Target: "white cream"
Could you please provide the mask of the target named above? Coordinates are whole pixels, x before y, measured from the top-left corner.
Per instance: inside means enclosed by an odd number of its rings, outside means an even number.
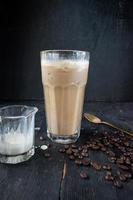
[[[22,154],[26,152],[31,149],[31,148],[33,145],[33,134],[28,134],[14,133],[10,132],[12,133],[8,133],[0,136],[0,154],[7,155],[17,155]]]

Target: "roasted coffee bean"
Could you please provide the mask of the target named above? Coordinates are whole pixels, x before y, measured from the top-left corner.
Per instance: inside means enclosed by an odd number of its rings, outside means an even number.
[[[71,155],[72,154],[72,150],[70,148],[66,150],[66,154]]]
[[[89,147],[92,148],[93,144],[89,144]]]
[[[97,145],[93,145],[92,148],[94,150],[98,150],[100,147]]]
[[[82,147],[83,149],[87,149],[87,145],[83,145]]]
[[[88,172],[84,170],[83,169],[80,173],[80,177],[86,179],[90,178],[89,177]]]
[[[118,165],[119,168],[123,170],[128,170],[129,168],[127,166],[123,165]]]
[[[93,140],[92,143],[92,145],[96,145],[96,141]]]
[[[98,162],[92,161],[91,160],[91,165],[92,165],[94,169],[99,170],[101,170],[102,166],[103,165],[96,163]]]
[[[124,162],[125,161],[121,158],[118,158],[116,161],[117,164],[123,164]]]
[[[91,148],[91,145],[89,144],[87,144],[87,148]]]
[[[83,159],[83,156],[81,155],[78,156],[79,159]]]
[[[114,134],[118,134],[119,132],[120,131],[116,130],[115,129]]]
[[[88,157],[90,155],[87,153],[83,152],[80,154],[84,157]]]
[[[111,165],[107,164],[105,165],[103,165],[102,168],[106,170],[111,170]]]
[[[105,149],[107,148],[103,147],[102,146],[101,151],[105,152],[107,150]]]
[[[110,151],[108,150],[106,150],[106,154],[109,155]]]
[[[44,153],[45,158],[50,158],[51,157],[50,153]]]
[[[126,164],[130,165],[131,163],[130,158],[128,156],[125,161]]]
[[[70,146],[68,145],[64,145],[64,147],[66,150],[69,149]]]
[[[109,158],[110,162],[115,163],[116,159],[116,157],[111,157]]]
[[[104,148],[104,145],[103,144],[99,142],[100,143],[97,143],[98,146],[102,148]]]
[[[89,158],[85,158],[82,160],[82,164],[85,166],[89,166],[90,164],[90,159]]]
[[[76,145],[77,144],[65,145],[63,149],[62,147],[59,151],[59,152],[68,154],[69,159],[74,161],[74,163],[78,165],[82,165],[88,167],[91,162],[92,167],[96,170],[100,170],[103,169],[107,171],[106,176],[105,174],[105,179],[109,181],[113,181],[114,186],[121,188],[121,182],[123,182],[130,178],[132,178],[133,168],[133,145],[131,142],[131,138],[127,136],[120,132],[118,132],[115,134],[116,135],[107,133],[95,134],[95,130],[93,130],[93,132],[92,136],[89,136],[89,140],[84,144],[80,146]],[[117,172],[114,168],[113,172],[116,173],[116,176],[112,175],[111,170],[112,172],[112,166],[109,164],[102,164],[104,165],[99,164],[95,161],[90,162],[89,155],[92,151],[89,149],[96,150],[100,150],[106,153],[110,162],[116,163],[119,169]]]
[[[114,143],[114,146],[119,147],[120,146],[119,143]]]
[[[109,181],[113,181],[114,179],[114,178],[111,172],[109,171],[108,170],[105,176],[105,180]]]
[[[129,142],[124,142],[124,145],[127,147],[129,147]]]
[[[106,174],[107,175],[108,175],[112,176],[112,172],[111,171],[107,171]]]
[[[132,150],[132,148],[128,147],[126,147],[126,151],[125,151],[127,154],[131,152]]]
[[[111,144],[107,141],[105,142],[104,143],[105,146],[109,146]]]
[[[133,148],[133,143],[129,143],[129,147]]]
[[[124,157],[129,156],[130,152],[124,152],[123,155],[126,156]]]
[[[132,161],[133,161],[133,153],[130,153],[129,155]]]
[[[120,173],[119,178],[121,181],[126,181],[126,176],[125,178],[124,174]]]
[[[72,149],[73,154],[74,153],[78,153],[78,149]]]
[[[112,157],[115,157],[115,153],[113,151],[109,151],[108,155]]]
[[[89,155],[89,153],[85,153],[84,156],[84,157],[88,157]]]
[[[83,149],[82,151],[83,153],[87,153],[89,151],[87,149]]]
[[[78,147],[74,144],[73,144],[70,146],[74,149]]]
[[[110,159],[116,161],[118,159],[115,157],[110,157]]]
[[[78,149],[80,152],[83,148],[82,147],[78,147]]]
[[[120,140],[119,136],[118,138],[113,138],[113,141],[116,142]]]
[[[113,181],[114,179],[114,177],[110,175],[106,175],[105,178],[105,179],[109,181]]]
[[[128,178],[132,178],[132,174],[129,172],[123,172],[125,177]]]
[[[73,155],[76,157],[80,156],[79,155],[79,153],[74,153]]]
[[[117,174],[118,176],[122,173],[121,172],[120,170],[117,170]]]
[[[114,179],[113,183],[115,187],[120,188],[122,188],[123,185],[122,184],[118,179]]]
[[[61,153],[65,153],[65,149],[64,148],[60,148],[62,149],[59,149],[60,154]]]
[[[69,158],[70,160],[74,160],[76,158],[72,155],[70,155]]]
[[[75,160],[75,164],[80,165],[82,164],[82,161],[77,159]]]
[[[121,150],[123,154],[124,153],[126,152],[126,149],[123,149]]]
[[[121,146],[120,146],[117,148],[123,152],[127,152],[126,151],[125,147]]]
[[[122,159],[124,162],[126,159],[127,158],[123,155],[119,157],[121,158],[119,159]]]
[[[95,139],[96,144],[100,142],[99,141],[100,137],[99,139]]]

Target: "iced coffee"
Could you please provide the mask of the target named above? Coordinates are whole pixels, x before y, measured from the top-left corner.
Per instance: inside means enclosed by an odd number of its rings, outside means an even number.
[[[60,59],[60,54],[64,52],[60,51],[54,52],[50,51],[44,51],[41,55],[41,60],[42,80],[44,92],[45,102],[45,108],[47,123],[47,129],[48,137],[56,142],[64,143],[68,143],[75,142],[78,138],[80,133],[80,129],[82,112],[84,97],[85,87],[87,80],[88,73],[89,59],[73,59],[73,56],[67,56]],[[53,57],[45,55],[49,53],[53,54]],[[80,52],[81,54],[84,53],[86,52]],[[68,53],[66,51],[64,55]],[[52,58],[55,56],[54,60]]]

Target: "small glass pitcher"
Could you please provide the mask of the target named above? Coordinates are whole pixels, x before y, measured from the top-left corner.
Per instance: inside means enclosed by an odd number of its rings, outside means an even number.
[[[13,106],[8,106],[0,108],[0,162],[3,163],[7,163],[14,164],[22,162],[27,160],[33,156],[34,154],[34,133],[35,119],[35,115],[38,110],[36,107],[32,107],[23,105],[11,105]]]

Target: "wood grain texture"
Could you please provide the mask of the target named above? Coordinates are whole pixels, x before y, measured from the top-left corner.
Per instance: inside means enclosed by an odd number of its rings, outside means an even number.
[[[68,160],[67,156],[62,154],[57,151],[62,145],[52,143],[47,139],[46,134],[46,125],[44,119],[43,102],[18,102],[21,104],[34,105],[38,107],[39,109],[36,120],[36,126],[41,126],[41,130],[36,132],[36,144],[41,144],[45,143],[50,142],[51,146],[49,150],[51,157],[50,159],[46,159],[40,151],[36,151],[35,156],[30,160],[22,164],[14,165],[8,165],[0,164],[0,199],[5,200],[37,200],[46,200],[44,199],[53,200],[100,200],[98,199],[107,200],[132,200],[133,192],[133,181],[126,183],[123,189],[118,189],[114,188],[111,184],[106,182],[103,178],[104,173],[103,171],[99,172],[95,171],[90,168],[88,170],[90,178],[89,180],[85,180],[81,179],[79,174],[83,167],[79,167],[73,164],[72,165],[72,161]],[[133,103],[118,103],[114,104],[108,103],[90,103],[84,105],[84,111],[89,112],[96,114],[101,117],[124,126],[123,121],[127,123],[125,127],[133,130]],[[98,130],[98,133],[105,131],[107,131],[112,135],[114,130],[102,125],[97,125],[91,124],[84,120],[83,119],[82,124],[81,138],[78,140],[78,144],[83,144],[91,135],[94,130]],[[94,152],[89,156],[93,159],[98,161],[102,163],[107,162],[107,157],[102,153],[98,152]],[[39,141],[39,135],[43,135],[45,139],[44,141]],[[1,106],[9,104],[9,102],[7,103],[1,104]],[[14,104],[17,102],[13,102],[10,104]]]

